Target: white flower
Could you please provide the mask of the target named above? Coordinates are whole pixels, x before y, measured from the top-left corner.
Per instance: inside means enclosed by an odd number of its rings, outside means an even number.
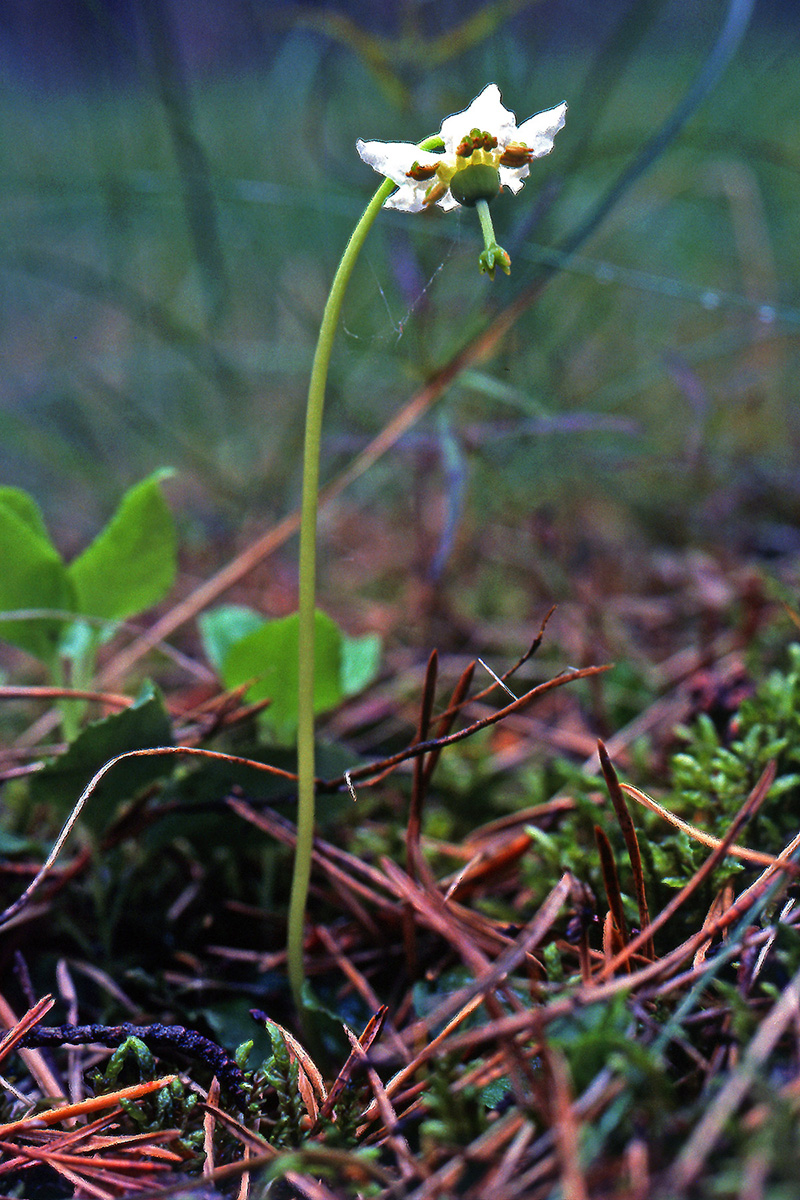
[[[377,172],[395,182],[399,186],[386,202],[386,207],[415,213],[434,203],[446,210],[457,208],[461,204],[474,205],[478,199],[490,200],[504,186],[514,193],[519,191],[529,173],[529,162],[552,152],[555,136],[565,123],[566,103],[532,117],[517,128],[515,115],[502,105],[500,91],[496,84],[489,84],[465,111],[447,117],[443,122],[440,134],[442,150],[423,150],[414,144],[358,140],[357,149],[362,159]]]

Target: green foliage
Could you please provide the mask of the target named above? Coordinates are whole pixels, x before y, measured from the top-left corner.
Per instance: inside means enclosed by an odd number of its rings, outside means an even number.
[[[110,1091],[123,1086],[121,1079],[124,1066],[129,1062],[135,1065],[136,1073],[135,1077],[131,1082],[146,1081],[155,1077],[156,1066],[153,1054],[142,1040],[134,1036],[130,1036],[119,1046],[114,1051],[109,1059],[102,1076],[103,1090]]]
[[[637,1033],[634,1020],[628,1010],[625,997],[618,995],[608,1002],[593,1004],[580,1008],[567,1019],[557,1019],[548,1028],[548,1042],[563,1053],[569,1066],[575,1093],[580,1094],[602,1070],[608,1068],[622,1075],[643,1101],[651,1102],[654,1108],[665,1100],[667,1085],[661,1062]]]
[[[49,538],[41,512],[31,497],[17,488],[0,488],[0,560],[4,564],[0,580],[0,609],[7,615],[18,610],[52,610],[115,622],[139,613],[160,601],[173,586],[176,568],[176,543],[174,525],[159,485],[170,472],[158,471],[126,492],[110,521],[85,551],[67,565]],[[55,673],[61,639],[69,628],[69,618],[62,616],[32,616],[0,622],[0,637],[39,658]],[[85,654],[86,644],[81,639],[81,652]]]
[[[759,813],[736,840],[760,851],[777,854],[796,832],[796,814],[800,798],[800,645],[791,645],[786,668],[771,671],[749,699],[745,700],[730,726],[732,739],[703,714],[681,732],[685,746],[671,758],[671,783],[660,801],[668,808],[716,837],[723,836],[769,761],[776,759],[776,779]],[[480,761],[476,761],[475,789],[471,788],[468,755],[477,753],[475,740],[464,753],[444,756],[436,779],[461,796],[468,810],[480,803],[485,811],[520,803],[535,804],[565,790],[574,800],[574,809],[546,828],[531,826],[528,830],[533,840],[522,863],[523,878],[540,902],[559,872],[567,869],[593,889],[601,912],[604,908],[604,889],[593,833],[594,823],[602,825],[614,848],[626,912],[632,923],[637,920],[626,850],[603,783],[581,776],[570,763],[556,761],[545,767],[529,767],[519,776],[524,800],[501,779],[494,781]],[[709,855],[709,848],[684,833],[674,831],[661,817],[629,802],[637,829],[651,911],[668,902],[672,891],[682,888]],[[728,856],[698,895],[698,906],[705,909],[725,879],[748,870],[743,862]],[[459,833],[458,813],[453,815],[443,834],[452,838]],[[684,911],[676,919],[691,925],[698,914]],[[561,969],[560,957],[554,953],[551,966],[556,975]]]
[[[201,1150],[203,1142],[202,1113],[198,1104],[198,1095],[185,1087],[181,1080],[176,1078],[168,1085],[149,1095],[133,1101],[124,1097],[120,1099],[120,1106],[132,1124],[142,1133],[173,1128],[181,1130],[180,1143],[188,1153],[195,1154]],[[95,1094],[106,1094],[136,1083],[148,1081],[159,1077],[159,1070],[152,1052],[140,1038],[131,1036],[115,1049],[103,1069],[95,1069],[89,1073]]]
[[[253,1000],[238,996],[230,999],[222,999],[211,1007],[200,1003],[196,1008],[186,1007],[185,1019],[196,1025],[207,1024],[217,1042],[223,1046],[237,1045],[237,1055],[243,1055],[243,1061],[239,1064],[243,1069],[250,1058],[259,1063],[271,1054],[271,1042],[267,1033],[261,1024],[255,1023],[250,1013]]]
[[[244,1072],[249,1058],[254,1046],[254,1041],[250,1039],[238,1045],[234,1055],[234,1060],[239,1068]]]
[[[73,611],[75,607],[74,586],[58,552],[49,540],[38,510],[31,499],[18,489],[4,488],[0,492],[0,561],[4,564],[0,576],[0,610],[6,612],[47,609]],[[0,637],[52,666],[64,620],[53,617],[26,617],[0,622]]]
[[[292,1059],[283,1034],[279,1028],[270,1021],[266,1026],[272,1044],[272,1055],[256,1076],[255,1082],[258,1087],[260,1081],[259,1076],[274,1089],[277,1097],[279,1113],[271,1135],[272,1144],[280,1148],[295,1147],[301,1144],[304,1135],[303,1120],[306,1111],[302,1101],[298,1085],[299,1067],[297,1061]]]
[[[480,1089],[473,1086],[457,1086],[458,1074],[454,1064],[445,1058],[436,1065],[424,1094],[424,1107],[427,1115],[421,1123],[420,1134],[423,1145],[454,1148],[467,1145],[482,1133],[487,1125],[487,1107]]]
[[[340,1147],[346,1149],[355,1149],[359,1144],[357,1133],[359,1128],[363,1123],[363,1115],[372,1101],[372,1092],[366,1077],[360,1080],[351,1080],[337,1099],[334,1108],[333,1119],[322,1119],[321,1125],[326,1145]]]
[[[236,644],[263,626],[265,619],[253,610],[243,605],[225,605],[204,612],[197,618],[204,651],[208,660],[217,671],[221,672],[228,654]]]
[[[125,494],[112,518],[89,546],[67,568],[76,593],[76,610],[83,614],[115,621],[124,619],[149,609],[168,594],[175,579],[177,546],[174,524],[160,487],[161,482],[171,475],[171,471],[159,471],[133,487]]]
[[[206,614],[201,624],[204,646],[209,659],[219,672],[226,687],[232,689],[254,680],[247,692],[247,698],[252,704],[268,698],[271,702],[263,721],[276,739],[283,744],[291,741],[297,729],[298,655],[298,615],[266,621],[244,607],[222,607]],[[317,610],[315,630],[315,678],[314,711],[320,713],[333,709],[349,696],[356,694],[375,678],[379,665],[381,643],[376,634],[355,638],[348,637],[327,614]]]
[[[700,716],[691,728],[681,731],[687,746],[672,758],[673,795],[670,804],[681,813],[702,812],[704,828],[719,835],[725,830],[768,763],[774,759],[777,767],[775,780],[760,812],[747,830],[747,841],[761,850],[776,854],[796,830],[797,799],[800,794],[800,644],[788,647],[788,667],[772,671],[761,683],[752,697],[744,701],[735,719],[733,740],[729,742],[706,715]]]
[[[7,487],[0,487],[0,506],[15,516],[27,529],[29,533],[44,540],[49,539],[45,521],[40,509],[35,500],[19,488]]]
[[[31,791],[33,802],[51,804],[57,814],[68,812],[96,772],[113,758],[128,751],[170,745],[172,741],[171,723],[160,692],[151,683],[146,682],[133,706],[87,725],[63,754],[47,763],[32,781]],[[172,770],[172,761],[162,756],[128,758],[111,769],[98,785],[84,810],[83,821],[97,835],[107,826],[109,818],[120,802],[131,798],[143,787]]]
[[[721,1145],[713,1163],[713,1181],[705,1193],[721,1200],[738,1200],[743,1194],[742,1182],[749,1168],[759,1174],[759,1195],[766,1200],[793,1200],[797,1193],[797,1181],[800,1170],[800,1128],[798,1124],[796,1106],[789,1097],[781,1096],[771,1079],[758,1077],[754,1082],[754,1100],[761,1106],[760,1119],[749,1126],[740,1124]]]

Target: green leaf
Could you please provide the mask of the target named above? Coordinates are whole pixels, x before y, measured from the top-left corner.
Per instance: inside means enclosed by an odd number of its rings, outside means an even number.
[[[303,1020],[313,1031],[331,1059],[337,1060],[347,1053],[348,1047],[347,1035],[344,1030],[347,1023],[339,998],[335,1001],[336,1009],[331,1005],[327,1005],[306,979],[302,986],[301,999]]]
[[[207,1023],[219,1045],[233,1047],[247,1040],[253,1043],[250,1059],[251,1063],[258,1064],[271,1057],[271,1041],[265,1026],[254,1021],[250,1013],[253,1001],[251,996],[217,1000],[213,1004],[206,1004],[189,1011],[190,1016],[201,1025]],[[280,981],[276,972],[275,982]]]
[[[170,745],[172,741],[171,723],[159,690],[147,682],[133,706],[89,724],[61,756],[51,761],[31,780],[32,802],[53,805],[60,814],[68,812],[97,771],[112,758],[128,751]],[[111,769],[98,785],[88,802],[82,820],[95,834],[105,828],[119,804],[131,799],[145,786],[173,769],[175,760],[170,755],[126,759]]]
[[[264,618],[247,606],[239,605],[225,605],[206,612],[198,618],[198,625],[205,654],[209,663],[220,673],[225,660],[231,648],[245,637],[264,625]]]
[[[227,688],[237,687],[249,680],[257,680],[247,691],[247,699],[253,703],[266,699],[272,702],[264,719],[279,741],[286,743],[293,739],[297,726],[298,692],[298,617],[296,613],[287,617],[265,622],[261,627],[238,642],[227,655],[223,667],[223,680]],[[340,683],[341,633],[332,619],[318,610],[315,616],[315,667],[314,712],[319,713],[336,707],[343,697]]]
[[[158,603],[171,590],[176,572],[176,536],[173,518],[161,492],[160,482],[171,473],[160,470],[131,488],[123,497],[115,514],[86,550],[70,564],[68,570],[75,587],[79,611],[84,615],[119,620],[140,613]]]
[[[341,648],[340,681],[344,695],[349,696],[357,694],[376,678],[379,670],[382,644],[380,636],[373,634],[355,638],[343,635]]]
[[[488,1110],[496,1109],[512,1091],[511,1083],[507,1076],[500,1076],[480,1089],[480,1099],[483,1106]]]
[[[298,691],[298,614],[266,622],[235,644],[226,655],[221,676],[226,687],[233,688],[252,680],[257,681],[248,689],[247,698],[253,703],[266,699],[273,701],[263,718],[278,740],[286,744],[293,739],[297,728]],[[315,615],[315,669],[314,714],[333,709],[347,696],[363,688],[375,676],[380,645],[373,635],[355,639],[347,638],[328,615],[318,610]]]
[[[9,486],[2,486],[0,490],[0,503],[10,509],[36,534],[48,542],[50,541],[49,534],[41,510],[35,500],[24,490]]]
[[[41,854],[43,847],[33,839],[7,830],[0,829],[0,853],[4,858],[19,855]]]
[[[0,495],[0,612],[31,609],[75,610],[74,590],[64,563],[49,538],[35,502],[23,492],[12,488],[2,488]],[[64,621],[57,618],[32,618],[0,621],[0,638],[17,646],[45,662],[53,663]]]

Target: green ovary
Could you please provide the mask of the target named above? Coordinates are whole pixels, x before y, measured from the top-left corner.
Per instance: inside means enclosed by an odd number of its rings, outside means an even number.
[[[450,182],[450,193],[459,204],[473,208],[479,199],[489,202],[499,193],[500,187],[499,173],[496,167],[486,164],[472,164],[456,172]]]

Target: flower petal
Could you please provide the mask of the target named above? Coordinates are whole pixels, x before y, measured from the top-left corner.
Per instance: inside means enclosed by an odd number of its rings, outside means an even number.
[[[445,194],[435,203],[444,211],[452,211],[461,208],[459,202],[455,200],[448,188]]]
[[[533,152],[533,157],[537,158],[549,154],[553,148],[555,136],[565,124],[567,104],[563,103],[554,108],[540,113],[530,118],[521,125],[517,132],[517,139],[527,145]]]
[[[500,90],[496,84],[489,84],[471,103],[464,111],[447,117],[442,123],[440,134],[445,144],[445,152],[453,153],[462,140],[474,128],[487,131],[497,138],[501,145],[513,139],[516,133],[516,120],[514,114],[502,106]]]
[[[378,141],[366,142],[360,139],[356,143],[357,151],[364,162],[371,166],[375,171],[401,185],[414,182],[408,179],[408,172],[416,162],[424,166],[437,166],[441,161],[441,156],[421,149],[411,143],[398,143]]]
[[[436,180],[425,183],[413,183],[413,186],[403,185],[386,200],[384,207],[413,213],[422,211],[431,206],[427,199],[428,190],[436,185]],[[448,189],[434,203],[444,211],[450,211],[462,207],[453,197]]]
[[[425,207],[425,198],[427,190],[432,186],[430,181],[423,183],[408,180],[395,191],[384,203],[384,208],[414,213],[422,211]]]
[[[521,189],[525,180],[531,171],[526,163],[523,167],[511,168],[500,165],[498,169],[501,187],[506,188],[514,194],[518,193]]]
[[[425,206],[425,198],[430,187],[435,183],[435,179],[424,181],[414,180],[408,177],[408,173],[415,164],[434,167],[441,163],[442,156],[422,149],[411,143],[396,143],[377,141],[364,142],[360,138],[356,144],[360,157],[377,172],[396,183],[399,189],[385,201],[385,207],[413,213],[421,211]]]

